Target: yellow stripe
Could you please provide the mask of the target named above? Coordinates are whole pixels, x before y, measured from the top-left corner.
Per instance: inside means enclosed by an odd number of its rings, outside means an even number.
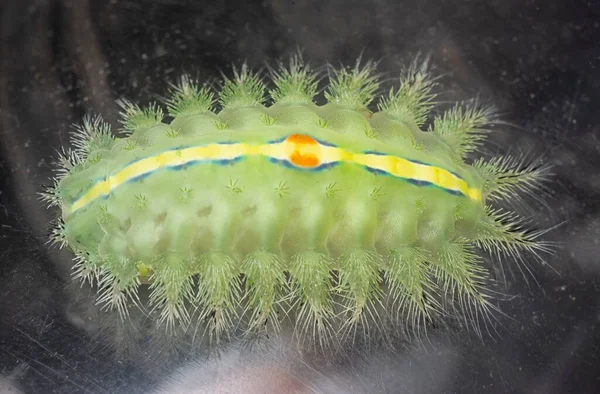
[[[109,195],[113,190],[134,178],[151,173],[161,168],[178,166],[195,161],[210,160],[231,160],[241,157],[258,155],[281,160],[287,160],[295,148],[293,143],[284,141],[279,143],[251,145],[245,143],[229,144],[216,144],[172,150],[139,160],[114,173],[105,180],[97,182],[72,204],[66,214],[71,214],[99,198]],[[443,168],[413,162],[399,157],[388,155],[353,153],[338,147],[327,146],[319,144],[306,148],[318,157],[321,164],[325,164],[337,162],[349,162],[379,170],[396,177],[428,182],[441,188],[462,193],[469,198],[476,201],[482,201],[481,189],[470,188],[466,181],[456,176]]]

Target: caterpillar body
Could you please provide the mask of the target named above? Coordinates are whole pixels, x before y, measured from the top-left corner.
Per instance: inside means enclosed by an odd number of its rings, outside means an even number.
[[[434,104],[436,79],[432,78],[427,62],[416,62],[402,72],[399,87],[380,97],[375,112],[370,110],[379,86],[373,62],[332,71],[323,106],[315,104],[318,76],[296,56],[271,74],[270,105],[266,105],[266,83],[244,65],[225,81],[217,98],[211,89],[182,76],[166,103],[170,124],[157,104],[144,108],[121,100],[123,135],[118,139],[100,118],[86,118],[73,135],[73,149],[62,154],[55,183],[41,196],[63,211],[51,239],[75,252],[74,276],[98,285],[98,301],[126,316],[131,303],[139,304],[139,286],[150,286],[149,306],[158,314],[158,322],[170,328],[204,324],[217,339],[243,324],[247,332],[259,331],[268,323],[276,328],[288,316],[295,322],[297,334],[324,342],[359,327],[383,326],[387,320],[418,328],[431,320],[454,313],[475,321],[492,307],[486,287],[491,279],[478,251],[500,252],[514,258],[522,251],[541,252],[547,247],[537,239],[541,232],[528,231],[517,215],[491,206],[494,201],[514,199],[517,192],[535,192],[546,173],[544,168],[505,157],[468,162],[484,138],[494,114],[488,108],[458,105],[433,119],[428,130],[422,129]]]

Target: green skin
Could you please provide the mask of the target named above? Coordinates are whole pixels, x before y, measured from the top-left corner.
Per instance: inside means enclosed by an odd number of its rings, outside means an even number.
[[[266,250],[279,255],[286,261],[293,253],[315,249],[336,258],[345,251],[355,249],[372,250],[384,256],[388,250],[408,245],[415,245],[434,251],[457,237],[470,238],[470,231],[485,215],[483,205],[464,196],[456,196],[436,187],[418,187],[400,179],[371,173],[358,165],[346,163],[318,172],[289,168],[274,164],[261,157],[248,157],[237,163],[225,166],[214,164],[194,164],[183,170],[159,170],[140,181],[133,181],[119,187],[106,199],[98,199],[66,219],[66,231],[69,245],[79,252],[85,251],[102,256],[126,256],[132,261],[141,261],[150,267],[155,256],[164,254],[175,255],[179,259],[189,259],[212,250],[223,251],[238,261],[254,250]],[[136,159],[149,156],[177,146],[189,146],[220,141],[237,141],[263,143],[294,133],[307,134],[351,151],[374,150],[435,165],[457,173],[472,186],[481,187],[481,179],[470,166],[453,161],[447,147],[434,135],[400,123],[380,113],[368,117],[363,113],[329,105],[323,106],[292,106],[254,107],[222,112],[218,117],[214,113],[175,118],[170,127],[180,133],[175,137],[166,136],[169,125],[161,124],[150,129],[136,132],[126,139],[118,140],[99,162],[80,172],[67,177],[60,185],[60,194],[67,202],[79,195],[96,180]],[[274,125],[264,125],[265,112],[277,120]],[[368,138],[364,128],[371,128],[379,139]],[[227,125],[225,130],[217,130],[216,119]],[[318,125],[319,119],[327,123]]]

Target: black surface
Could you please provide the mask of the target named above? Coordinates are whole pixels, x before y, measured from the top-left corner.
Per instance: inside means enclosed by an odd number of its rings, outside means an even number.
[[[599,361],[600,277],[600,114],[600,3],[575,0],[519,1],[368,0],[235,2],[231,1],[6,1],[1,4],[0,148],[0,392],[55,393],[148,393],[170,380],[197,380],[190,386],[203,393],[218,390],[209,384],[218,372],[241,392],[249,392],[249,382],[269,382],[268,372],[283,366],[288,373],[274,373],[283,380],[269,388],[273,392],[384,393],[600,393]],[[69,282],[69,255],[45,246],[51,213],[43,209],[34,195],[51,174],[49,160],[68,140],[69,125],[90,110],[116,122],[115,99],[124,95],[142,104],[165,92],[166,85],[185,71],[209,79],[245,60],[254,68],[287,55],[298,47],[304,48],[304,58],[314,64],[352,62],[358,55],[381,60],[380,71],[398,73],[401,62],[419,52],[431,53],[433,62],[447,74],[444,99],[461,99],[476,95],[500,108],[508,124],[488,147],[493,152],[533,152],[543,155],[555,168],[546,207],[533,202],[529,210],[545,227],[565,222],[545,237],[562,243],[555,255],[547,257],[548,266],[530,262],[537,282],[518,274],[507,275],[505,293],[513,295],[499,304],[508,317],[499,317],[498,333],[479,339],[474,333],[432,334],[424,346],[384,352],[358,348],[327,362],[292,352],[226,350],[220,359],[205,359],[188,351],[174,355],[138,333],[131,347],[131,332],[110,330],[111,319],[98,313],[87,290]],[[190,392],[180,387],[169,392]]]

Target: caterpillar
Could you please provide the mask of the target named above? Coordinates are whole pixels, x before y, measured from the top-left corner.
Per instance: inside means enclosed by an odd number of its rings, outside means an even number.
[[[202,324],[210,337],[220,338],[243,326],[246,333],[258,332],[268,326],[278,330],[285,319],[292,320],[298,338],[308,338],[323,345],[361,329],[368,330],[391,323],[418,331],[435,320],[457,318],[476,323],[494,308],[488,288],[494,278],[482,259],[486,253],[517,260],[524,251],[536,255],[549,249],[539,238],[543,231],[530,229],[525,218],[498,206],[539,191],[548,174],[547,167],[504,156],[487,160],[476,156],[496,117],[493,109],[475,104],[458,104],[434,117],[437,81],[427,60],[417,60],[401,71],[398,87],[380,95],[375,63],[358,60],[355,66],[331,69],[324,93],[325,103],[317,104],[320,76],[297,55],[270,70],[270,82],[244,65],[225,78],[219,92],[184,75],[172,88],[166,103],[167,114],[156,102],[144,108],[126,100],[120,100],[122,129],[116,136],[103,118],[87,116],[72,134],[72,147],[60,155],[55,179],[41,197],[50,206],[59,207],[61,214],[50,236],[51,241],[74,252],[73,278],[96,285],[99,303],[126,318],[132,305],[149,309],[157,315],[157,324],[186,330]],[[141,286],[150,290],[146,306],[138,296]]]

